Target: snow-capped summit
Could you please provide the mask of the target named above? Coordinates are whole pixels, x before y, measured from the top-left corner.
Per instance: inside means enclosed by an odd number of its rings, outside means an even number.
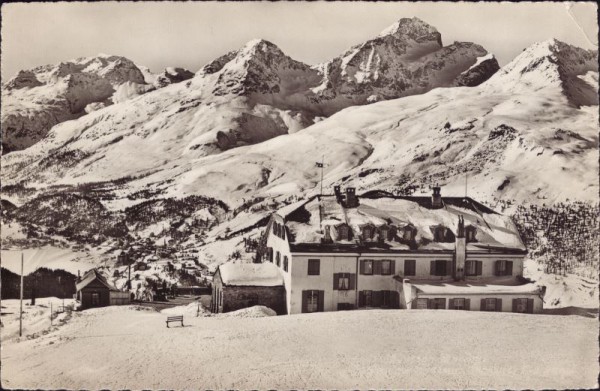
[[[402,18],[381,32],[378,36],[383,38],[387,36],[390,36],[403,39],[409,38],[418,42],[429,41],[433,40],[438,42],[440,48],[442,45],[441,35],[436,28],[416,17],[412,18]]]
[[[192,72],[182,70],[178,76],[164,76],[157,85],[147,84],[146,79],[149,72],[142,71],[133,61],[121,56],[101,54],[91,57],[83,57],[53,65],[46,65],[22,71],[2,85],[2,135],[3,153],[28,147],[43,138],[51,127],[59,123],[76,118],[114,103],[121,102],[165,85],[190,78]]]
[[[477,59],[488,54],[484,48],[473,43],[459,42],[443,47],[440,33],[433,27],[417,18],[403,18],[385,30],[375,38],[353,47],[340,56],[327,63],[317,66],[324,73],[324,79],[320,86],[313,90],[318,96],[327,113],[334,112],[344,107],[423,93],[435,88],[461,85],[474,86],[486,80],[499,68],[495,58],[490,59],[485,65],[477,68],[477,76],[465,77],[464,72],[470,70],[477,63]]]
[[[569,103],[576,106],[597,105],[598,101],[597,81],[598,77],[598,52],[579,48],[555,39],[551,39],[534,44],[526,49],[485,83],[486,88],[502,91],[545,90],[559,91],[568,99]]]

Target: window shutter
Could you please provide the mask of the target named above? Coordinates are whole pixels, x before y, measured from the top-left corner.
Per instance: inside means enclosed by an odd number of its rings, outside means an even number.
[[[324,310],[324,291],[320,290],[319,292],[318,290],[318,298],[317,311],[319,312],[323,312]]]
[[[482,276],[482,261],[476,261],[476,275]]]
[[[470,299],[465,299],[465,310],[470,310]]]
[[[430,275],[436,275],[435,272],[435,261],[431,261],[430,264]]]
[[[485,299],[481,299],[480,306],[480,311],[484,311],[486,310],[485,305]]]
[[[308,304],[308,299],[309,291],[302,291],[302,313],[306,313],[308,312],[307,308]]]
[[[399,293],[396,291],[390,291],[390,307],[395,309],[399,308]]]
[[[365,262],[366,261],[362,260],[360,262],[360,274],[363,275],[365,274]]]
[[[449,300],[448,298],[448,309],[454,309],[454,299],[450,298]]]
[[[512,312],[517,312],[518,300],[519,299],[512,299]]]
[[[512,276],[513,266],[513,261],[507,261],[506,264],[506,275],[511,276]]]
[[[383,292],[381,291],[373,291],[372,294],[373,307],[381,307],[382,305],[382,300]]]
[[[527,313],[529,313],[533,314],[534,299],[527,299]]]
[[[396,275],[395,262],[395,260],[390,260],[390,271],[391,275]]]
[[[452,268],[453,270],[453,261],[447,261],[446,270],[446,275],[451,276],[453,275]]]
[[[381,260],[374,260],[373,263],[373,275],[381,275],[382,273]]]
[[[502,310],[502,299],[496,299],[496,311],[501,312]]]
[[[352,273],[353,274],[349,274],[349,290],[353,290],[355,289],[356,279],[356,274]]]
[[[364,291],[360,291],[359,294],[359,307],[363,307],[365,306],[365,302]]]
[[[339,284],[339,273],[334,273],[333,276],[333,290],[338,290]]]
[[[405,260],[405,275],[416,276],[416,260]]]

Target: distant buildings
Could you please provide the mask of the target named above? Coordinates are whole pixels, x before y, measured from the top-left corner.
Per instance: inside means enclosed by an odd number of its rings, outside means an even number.
[[[443,309],[538,313],[542,310],[545,288],[523,280],[523,260],[527,251],[512,221],[470,198],[442,197],[439,187],[434,187],[432,197],[395,196],[375,190],[358,197],[352,187],[343,192],[336,186],[334,196],[322,196],[286,206],[272,215],[258,249],[258,261],[274,264],[282,277],[285,297],[285,312],[289,314],[362,308]],[[224,282],[216,287],[218,306],[226,306],[228,301]],[[221,275],[224,267],[241,267],[227,264],[220,267]]]

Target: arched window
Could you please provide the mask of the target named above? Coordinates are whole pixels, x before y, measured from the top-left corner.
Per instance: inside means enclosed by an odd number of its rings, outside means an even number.
[[[273,229],[273,233],[274,231],[275,236],[279,236],[279,227],[278,223],[274,222]]]
[[[285,239],[285,225],[281,225],[280,228],[280,235],[281,239]]]

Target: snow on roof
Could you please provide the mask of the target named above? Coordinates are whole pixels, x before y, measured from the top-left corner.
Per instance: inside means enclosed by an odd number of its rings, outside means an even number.
[[[414,283],[410,284],[417,288],[418,292],[425,295],[434,294],[519,294],[540,294],[542,290],[540,286],[534,283],[529,283],[518,285],[508,285],[477,283],[432,283],[434,282]]]
[[[88,285],[95,280],[97,280],[107,287],[110,290],[116,291],[117,289],[109,283],[107,281],[103,275],[95,269],[92,269],[85,274],[80,282],[76,284],[76,290],[79,291],[84,288]]]
[[[219,266],[217,270],[220,274],[223,285],[248,286],[278,286],[283,285],[284,281],[278,267],[272,263],[245,263],[229,262]]]
[[[334,227],[346,222],[357,237],[363,227],[368,224],[378,227],[385,225],[393,225],[399,228],[410,225],[417,229],[415,240],[420,249],[438,250],[453,249],[453,243],[434,242],[432,227],[440,225],[448,229],[456,236],[459,214],[464,217],[465,226],[472,226],[476,228],[476,241],[468,244],[470,250],[494,248],[501,248],[522,250],[526,249],[514,224],[509,217],[498,214],[470,199],[462,199],[446,198],[443,208],[433,209],[426,197],[404,197],[382,196],[375,198],[360,198],[360,205],[355,208],[343,208],[333,196],[323,196],[322,201],[322,221],[319,220],[319,201],[315,197],[303,203],[294,204],[297,210],[304,208],[309,214],[308,221],[296,221],[290,204],[277,214],[287,219],[286,224],[292,233],[293,243],[320,243],[326,226]]]

